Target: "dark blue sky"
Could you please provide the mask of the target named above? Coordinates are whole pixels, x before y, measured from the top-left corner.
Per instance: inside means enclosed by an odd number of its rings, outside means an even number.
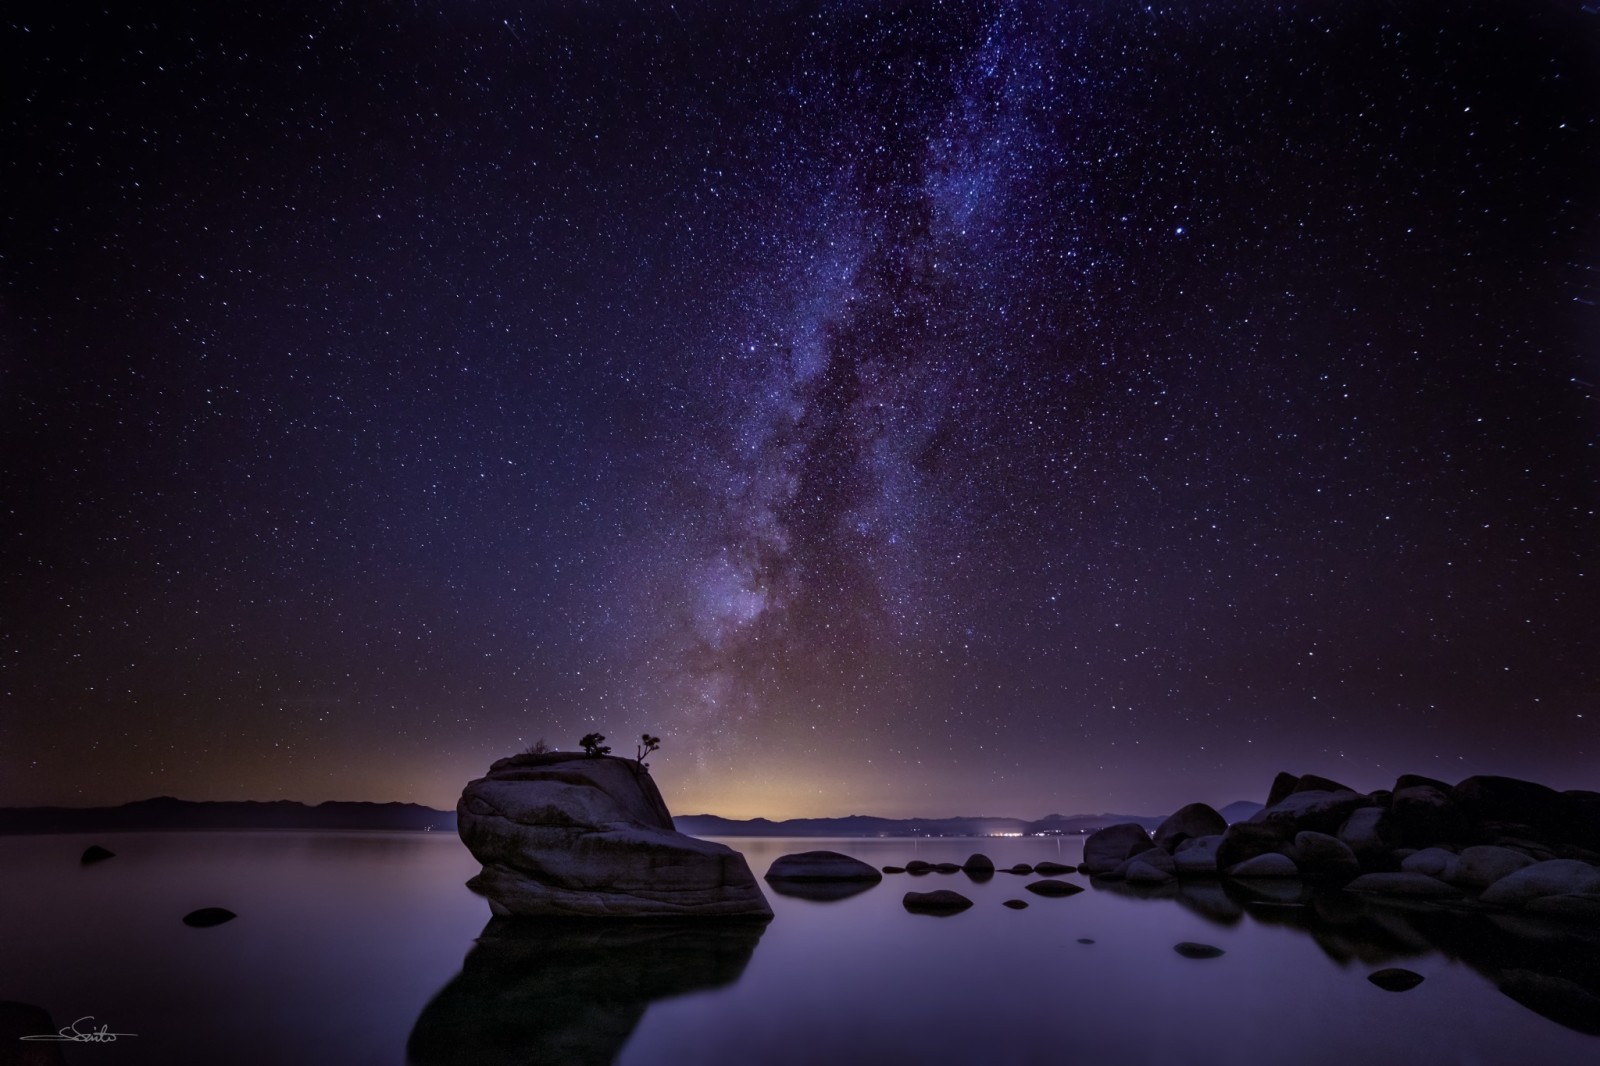
[[[315,4],[14,6],[5,13],[0,448],[0,803],[103,803],[165,793],[191,798],[404,799],[444,806],[493,759],[539,738],[662,736],[655,772],[676,811],[747,815],[1044,813],[1256,798],[1278,768],[1383,786],[1399,773],[1507,773],[1589,788],[1600,743],[1600,521],[1600,17],[1573,3],[1105,3],[795,4]]]

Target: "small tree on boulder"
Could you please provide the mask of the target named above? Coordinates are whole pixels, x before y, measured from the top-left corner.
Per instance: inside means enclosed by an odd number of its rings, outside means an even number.
[[[612,747],[602,744],[605,739],[603,734],[596,732],[586,735],[579,741],[586,755],[590,757],[598,757],[610,753]]]
[[[641,767],[646,767],[645,757],[658,749],[660,744],[660,739],[644,732],[641,736],[639,743],[636,747],[636,760]]]

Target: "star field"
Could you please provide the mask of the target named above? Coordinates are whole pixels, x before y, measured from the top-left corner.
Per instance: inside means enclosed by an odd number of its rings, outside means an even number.
[[[675,811],[736,816],[1040,814],[1252,799],[1279,768],[1386,787],[1398,773],[1504,773],[1591,789],[1600,741],[1600,520],[1600,17],[1577,3],[1018,3],[133,5],[105,11],[25,4],[5,14],[0,447],[0,804],[120,802],[143,797],[413,800],[444,807],[493,759],[542,738],[569,749],[584,732],[663,737],[652,767]]]

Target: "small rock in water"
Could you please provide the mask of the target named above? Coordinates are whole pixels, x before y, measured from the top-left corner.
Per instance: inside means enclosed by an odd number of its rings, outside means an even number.
[[[1062,897],[1074,895],[1085,890],[1081,886],[1053,879],[1048,879],[1030,883],[1024,886],[1028,890],[1042,896],[1055,897]]]
[[[91,845],[81,854],[80,865],[90,865],[114,857],[115,853],[99,845]]]
[[[882,872],[888,874],[895,874],[907,872],[905,867],[891,865],[882,867]]]
[[[216,907],[208,907],[193,911],[183,917],[184,924],[194,927],[202,928],[216,926],[232,920],[237,917],[235,913],[224,908]]]
[[[961,894],[948,890],[936,890],[924,893],[909,892],[904,895],[903,904],[908,911],[938,915],[947,915],[956,913],[972,906],[972,901]]]
[[[1087,945],[1091,945],[1096,942],[1091,938],[1078,938],[1077,943]]]
[[[1209,945],[1192,942],[1183,942],[1175,945],[1174,950],[1185,958],[1196,959],[1209,959],[1219,957],[1225,953],[1222,949]]]
[[[906,863],[905,870],[908,874],[915,875],[922,875],[931,872],[933,868],[931,864],[922,860],[913,860]]]
[[[1053,876],[1073,872],[1077,868],[1050,861],[1046,861],[1036,864],[1032,871],[1045,876]]]
[[[958,873],[963,868],[958,864],[949,862],[937,863],[933,868],[937,872],[943,874]]]
[[[1423,982],[1424,976],[1403,968],[1386,968],[1370,974],[1367,979],[1378,987],[1387,991],[1398,992],[1410,990]]]
[[[1013,874],[1024,875],[1035,873],[1035,868],[1029,864],[1019,863],[1009,868],[1006,872]]]
[[[1002,905],[1008,908],[1016,910],[1025,909],[1028,907],[1028,902],[1018,899],[1010,899],[1003,901]]]

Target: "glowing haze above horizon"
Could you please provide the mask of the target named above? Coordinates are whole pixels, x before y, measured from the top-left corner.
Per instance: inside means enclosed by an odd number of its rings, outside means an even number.
[[[745,817],[1159,813],[1191,800],[1260,799],[1280,768],[1376,789],[1402,774],[1512,773],[1564,788],[1600,787],[1600,521],[1600,18],[1575,2],[1017,3],[267,4],[22,5],[7,8],[0,407],[0,804],[110,804],[164,794],[190,799],[403,800],[450,808],[465,781],[540,738],[564,749],[596,730],[627,756],[644,730],[663,738],[652,769],[673,811]]]

